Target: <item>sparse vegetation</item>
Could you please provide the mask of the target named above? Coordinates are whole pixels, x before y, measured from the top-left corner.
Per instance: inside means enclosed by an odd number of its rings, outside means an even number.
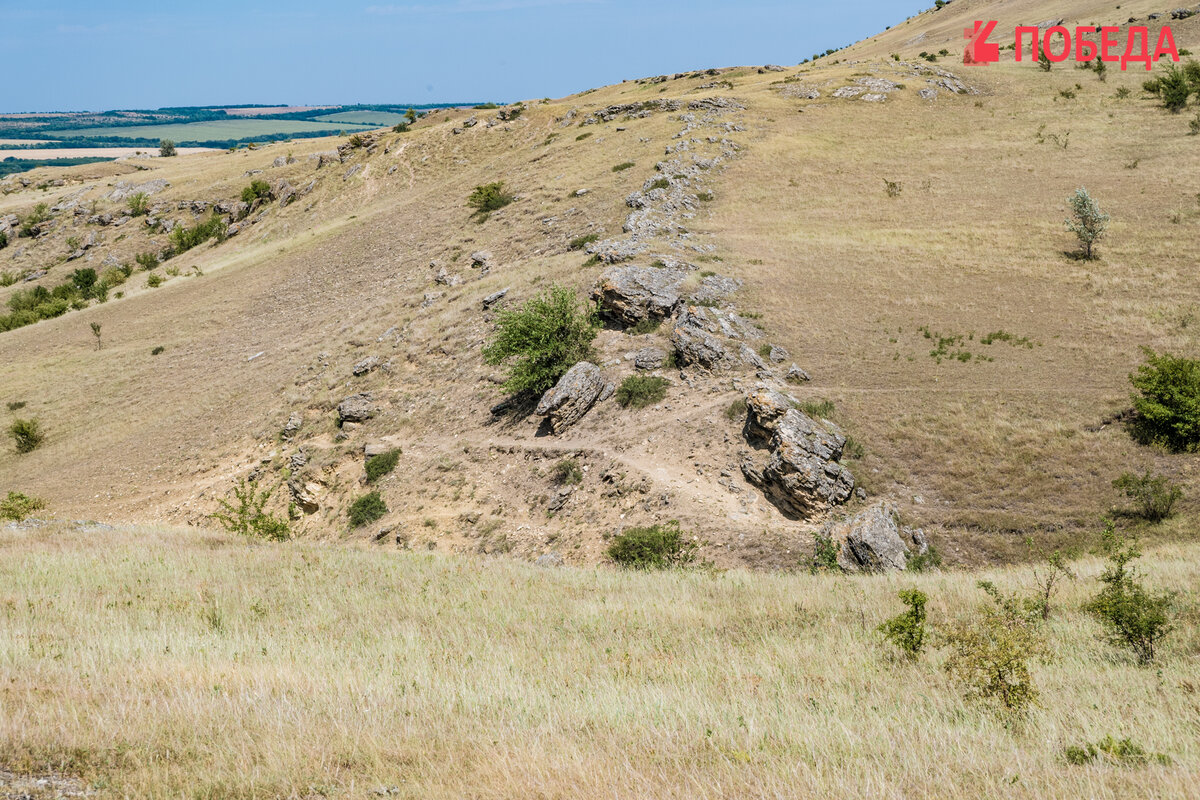
[[[554,285],[548,292],[528,300],[519,310],[502,310],[499,315],[496,332],[483,350],[484,361],[493,365],[508,364],[508,375],[503,385],[505,390],[515,394],[545,392],[572,366],[590,355],[592,342],[599,329],[595,309],[580,303],[571,289]]]
[[[583,479],[583,472],[581,467],[577,461],[573,458],[563,458],[557,462],[552,470],[551,475],[554,482],[561,485],[575,485],[581,483]]]
[[[574,238],[568,243],[568,249],[574,251],[580,250],[599,239],[599,234],[595,233],[591,233]]]
[[[169,236],[173,253],[177,255],[187,251],[211,239],[223,240],[226,228],[224,221],[220,216],[214,213],[211,217],[190,227],[180,226],[173,229]]]
[[[1144,443],[1158,445],[1174,452],[1195,452],[1200,450],[1200,360],[1177,356],[1167,353],[1160,354],[1148,348],[1143,348],[1146,360],[1129,379],[1137,391],[1132,398],[1136,416],[1131,425],[1131,430],[1135,438]]]
[[[726,408],[724,412],[725,417],[731,421],[736,421],[743,420],[747,413],[747,403],[745,398],[738,398],[732,402]]]
[[[503,182],[493,182],[477,186],[468,197],[467,205],[476,210],[475,216],[481,221],[486,219],[490,213],[508,205],[513,201],[514,195],[506,190]]]
[[[145,270],[149,271],[158,267],[161,263],[158,254],[151,252],[143,252],[135,255],[135,262]]]
[[[612,167],[611,171],[615,173],[624,171],[631,168],[635,166],[635,162],[622,162]]]
[[[687,566],[695,560],[696,543],[685,539],[677,521],[673,520],[666,523],[645,527],[631,528],[616,536],[606,551],[610,559],[622,567],[645,570],[670,568]]]
[[[398,463],[401,451],[398,447],[383,453],[374,455],[366,459],[364,467],[367,483],[374,483],[394,470]]]
[[[360,527],[382,518],[388,511],[387,506],[379,491],[373,491],[358,498],[351,504],[348,514],[351,527]]]
[[[278,541],[288,539],[292,536],[287,522],[265,511],[266,506],[277,487],[265,488],[260,490],[256,481],[247,479],[239,479],[232,490],[233,501],[222,498],[219,502],[221,510],[213,514],[212,518],[226,530],[236,534]]]
[[[149,207],[149,198],[145,193],[139,192],[130,197],[127,202],[128,209],[131,216],[136,217],[144,216],[147,212]]]
[[[176,156],[177,152],[175,144],[171,139],[160,139],[159,145],[160,157],[171,157]]]
[[[649,376],[633,375],[625,378],[617,389],[615,398],[622,407],[640,409],[657,403],[664,399],[671,382],[664,378],[657,376]]]
[[[14,442],[17,453],[23,454],[31,452],[41,445],[45,439],[45,435],[38,420],[32,419],[16,419],[9,425],[9,433]]]
[[[266,181],[259,179],[253,179],[250,184],[243,189],[241,195],[242,202],[251,203],[260,199],[268,199],[272,194],[270,186]]]
[[[1135,503],[1134,513],[1148,521],[1157,522],[1169,518],[1175,505],[1183,496],[1182,489],[1164,476],[1155,476],[1148,470],[1141,477],[1128,471],[1113,481],[1113,486]]]
[[[1069,746],[1064,749],[1064,756],[1068,764],[1080,766],[1101,760],[1117,766],[1139,766],[1149,763],[1156,763],[1167,767],[1173,762],[1167,755],[1159,753],[1149,753],[1141,746],[1129,738],[1116,739],[1109,734],[1095,744],[1085,744],[1081,746]]]
[[[47,504],[42,499],[29,496],[19,492],[9,491],[6,498],[0,502],[0,518],[18,522],[23,521],[34,513],[45,508]]]

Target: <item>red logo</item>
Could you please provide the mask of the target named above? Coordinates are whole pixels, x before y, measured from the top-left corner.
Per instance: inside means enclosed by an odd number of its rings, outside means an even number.
[[[964,53],[963,64],[968,65],[984,65],[999,61],[999,44],[987,42],[987,37],[992,33],[998,23],[990,20],[986,25],[980,21],[975,21],[973,29],[964,29],[964,36],[968,41]]]
[[[1054,25],[1043,31],[1037,26],[1017,26],[1014,39],[1015,62],[1023,62],[1027,49],[1033,62],[1044,60],[1053,63],[1062,62],[1072,58],[1078,62],[1089,62],[1095,60],[1120,63],[1120,69],[1125,70],[1130,62],[1143,64],[1147,72],[1164,54],[1177,64],[1180,58],[1170,26],[1164,26],[1160,31],[1154,49],[1150,47],[1151,35],[1147,26],[1131,26],[1126,33],[1123,52],[1119,55],[1113,50],[1122,48],[1121,28],[1117,26],[1076,26],[1073,39],[1071,30],[1061,25]],[[983,65],[999,62],[1000,46],[987,40],[999,23],[975,21],[973,28],[964,29],[965,45],[963,59],[964,65]],[[1098,33],[1100,37],[1098,42],[1087,37]]]

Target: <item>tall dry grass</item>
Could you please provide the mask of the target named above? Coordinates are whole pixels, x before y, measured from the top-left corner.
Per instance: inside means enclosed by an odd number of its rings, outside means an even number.
[[[542,569],[520,563],[315,544],[261,545],[213,533],[173,530],[98,530],[61,525],[41,530],[0,529],[0,768],[78,775],[112,797],[363,797],[392,786],[400,797],[551,797],[1106,798],[1195,796],[1200,787],[1197,741],[1200,621],[1193,607],[1200,563],[1195,545],[1164,546],[1143,559],[1152,584],[1184,591],[1186,611],[1157,668],[1145,669],[1098,639],[1099,628],[1079,607],[1096,589],[1097,560],[1079,562],[1080,580],[1066,587],[1049,628],[1057,659],[1033,672],[1044,703],[1024,724],[1008,727],[984,706],[965,701],[932,654],[911,665],[896,658],[873,628],[901,608],[894,593],[912,585],[927,591],[934,623],[967,613],[984,598],[974,582],[984,576],[1009,589],[1032,586],[1027,569],[862,578],[702,571],[642,574],[606,570]],[[1128,737],[1171,758],[1171,766],[1068,766],[1062,749],[1106,736]]]

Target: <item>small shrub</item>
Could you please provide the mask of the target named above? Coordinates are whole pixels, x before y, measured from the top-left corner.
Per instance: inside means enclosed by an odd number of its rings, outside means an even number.
[[[912,572],[922,572],[935,571],[941,568],[943,561],[940,552],[935,545],[929,544],[925,552],[916,554],[908,558],[906,562],[906,570]]]
[[[1144,475],[1138,476],[1128,471],[1113,481],[1113,486],[1135,502],[1137,514],[1148,521],[1156,522],[1166,519],[1171,516],[1174,505],[1183,495],[1180,487],[1172,483],[1164,476],[1154,476],[1147,470]]]
[[[364,466],[367,482],[373,483],[394,470],[401,454],[401,450],[397,448],[384,453],[375,455],[366,459]]]
[[[724,414],[727,419],[731,421],[737,421],[745,418],[748,406],[745,398],[739,398],[726,407]]]
[[[622,407],[629,408],[641,409],[659,402],[665,397],[671,382],[664,378],[657,376],[644,376],[635,375],[625,378],[617,389],[615,397]]]
[[[540,393],[550,388],[574,364],[586,359],[591,351],[591,343],[598,331],[595,309],[580,305],[573,290],[555,285],[546,294],[530,299],[519,310],[504,310],[500,312],[495,335],[483,350],[484,361],[492,365],[508,364],[508,377],[503,385],[505,390],[514,393]]]
[[[902,183],[897,181],[890,181],[886,179],[882,179],[885,185],[885,192],[889,198],[895,198],[900,196],[902,192]]]
[[[45,436],[37,419],[16,419],[9,425],[9,434],[13,438],[15,446],[17,452],[22,454],[31,452],[43,443]]]
[[[1005,714],[1020,715],[1037,702],[1038,692],[1032,681],[1029,663],[1035,657],[1047,658],[1049,654],[1040,618],[1015,596],[1005,595],[989,582],[982,581],[978,584],[994,602],[983,607],[975,618],[958,622],[947,631],[944,638],[951,652],[944,667],[950,675],[965,685],[967,696],[996,703]]]
[[[1059,583],[1063,580],[1075,580],[1075,573],[1069,568],[1066,554],[1056,550],[1048,555],[1034,552],[1032,538],[1028,536],[1027,541],[1034,566],[1032,570],[1036,591],[1033,597],[1025,601],[1028,608],[1038,613],[1043,620],[1048,620],[1052,611],[1052,601]]]
[[[571,240],[568,245],[568,249],[574,251],[580,250],[599,239],[599,234],[593,233],[577,237]]]
[[[1148,348],[1143,348],[1146,360],[1130,378],[1132,385],[1139,393],[1132,396],[1136,417],[1131,427],[1133,435],[1142,443],[1159,445],[1175,452],[1195,452],[1200,449],[1200,360],[1174,356],[1168,353],[1158,354]]]
[[[359,527],[379,519],[387,513],[388,509],[384,500],[378,491],[373,491],[356,499],[352,504],[349,510],[349,520],[352,527]]]
[[[686,566],[694,561],[697,545],[693,542],[685,541],[677,521],[673,520],[663,524],[627,530],[615,537],[607,550],[607,555],[620,566],[632,569],[660,569]]]
[[[1047,72],[1051,71],[1052,63],[1044,50],[1039,53],[1038,64],[1039,68],[1044,71]]]
[[[208,219],[190,227],[179,226],[172,230],[169,236],[173,252],[177,255],[187,251],[213,238],[223,240],[226,227],[223,219],[215,213]]]
[[[669,188],[670,184],[669,180],[665,177],[661,177],[656,179],[648,186],[647,191],[652,191],[656,189],[665,189]]]
[[[592,132],[585,132],[580,134],[576,137],[576,141],[581,141],[592,136]]]
[[[259,179],[253,179],[250,184],[242,190],[241,197],[242,202],[252,203],[256,200],[270,197],[271,193],[270,185],[266,181]]]
[[[27,405],[26,401],[10,401],[6,404],[9,411],[15,411],[19,410],[23,408]]]
[[[623,171],[631,168],[635,166],[635,162],[623,162],[612,167],[611,171],[615,173]]]
[[[1189,135],[1200,135],[1200,112],[1193,119],[1189,121]],[[4,245],[0,244],[0,248]]]
[[[1068,746],[1063,753],[1068,764],[1077,765],[1091,764],[1100,758],[1117,765],[1138,766],[1153,762],[1162,765],[1171,765],[1171,759],[1164,754],[1149,753],[1141,746],[1129,738],[1116,739],[1109,735],[1095,744],[1085,744],[1081,746]]]
[[[1104,587],[1087,605],[1086,609],[1100,620],[1107,628],[1110,642],[1131,648],[1141,666],[1153,663],[1162,640],[1174,629],[1169,616],[1174,603],[1174,594],[1152,592],[1140,583],[1136,568],[1130,564],[1142,555],[1137,544],[1119,535],[1110,520],[1104,531],[1102,549],[1108,558],[1108,566],[1099,578]]]
[[[172,140],[166,139],[160,139],[159,148],[161,157],[171,157],[176,156],[177,152],[175,144]]]
[[[865,454],[865,448],[859,441],[852,436],[847,436],[845,442],[843,449],[843,454],[845,458],[856,460],[861,460]]]
[[[279,541],[289,539],[291,532],[287,522],[264,511],[266,505],[277,487],[258,490],[257,484],[254,480],[240,479],[233,489],[234,502],[222,498],[219,502],[222,510],[213,514],[212,518],[218,522],[229,532]]]
[[[0,249],[7,247],[9,240],[6,232],[0,232]],[[0,284],[4,286],[12,285],[15,281],[15,277],[7,283]],[[4,273],[6,280],[11,273]]]
[[[505,190],[503,182],[492,182],[484,185],[476,186],[466,201],[468,206],[475,209],[477,214],[485,218],[490,212],[505,207],[513,201],[513,195]]]
[[[915,660],[923,650],[926,642],[926,608],[927,596],[917,588],[898,592],[899,599],[909,607],[907,611],[885,621],[877,629],[885,638],[899,649],[909,660]]]
[[[157,346],[152,349],[151,354],[152,356],[156,356],[163,353],[165,349],[163,346]]]
[[[158,254],[151,252],[144,252],[136,255],[135,260],[137,264],[147,271],[155,269],[161,263]]]
[[[575,459],[571,458],[564,458],[556,463],[551,473],[551,476],[555,483],[563,485],[573,485],[581,483],[583,479],[583,473],[581,467]]]
[[[832,417],[836,410],[834,402],[824,399],[799,403],[799,409],[809,416],[816,419]]]
[[[91,268],[83,268],[75,270],[71,275],[70,278],[72,284],[84,298],[92,296],[94,287],[98,280],[98,276],[95,270]]]
[[[132,217],[139,217],[144,215],[148,212],[149,206],[149,201],[147,193],[139,192],[128,199],[128,208]]]
[[[43,500],[17,492],[9,491],[6,498],[0,502],[0,518],[20,522],[35,512],[44,508],[46,504]]]
[[[810,573],[815,574],[822,572],[830,572],[841,573],[841,568],[838,562],[838,549],[831,536],[822,532],[817,532],[814,536],[814,544],[812,560],[810,567]]]
[[[1163,74],[1157,78],[1157,94],[1162,101],[1164,108],[1173,113],[1177,113],[1186,107],[1189,96],[1193,90],[1184,71],[1172,64],[1167,64]]]
[[[1089,260],[1093,258],[1095,243],[1105,236],[1110,217],[1103,212],[1085,188],[1079,188],[1068,200],[1073,218],[1066,220],[1067,231],[1075,233],[1083,249],[1083,257]]]
[[[151,273],[147,278],[146,285],[150,288],[157,288],[163,284],[166,280],[164,277],[156,273]]]
[[[1131,90],[1127,87],[1119,87],[1114,95],[1118,99],[1127,99],[1131,94]]]
[[[655,317],[646,317],[641,319],[631,327],[626,328],[626,333],[630,335],[645,335],[653,333],[661,327],[663,319]]]

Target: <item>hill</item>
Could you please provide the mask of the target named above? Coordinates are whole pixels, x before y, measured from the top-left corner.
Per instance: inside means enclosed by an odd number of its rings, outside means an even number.
[[[759,380],[789,391],[798,405],[839,425],[852,441],[841,461],[857,492],[834,515],[885,499],[925,532],[949,564],[981,564],[1023,557],[1027,536],[1048,548],[1092,541],[1099,516],[1121,501],[1111,482],[1125,471],[1162,473],[1188,489],[1175,518],[1144,533],[1169,540],[1195,529],[1196,460],[1137,445],[1120,424],[1143,346],[1195,355],[1200,290],[1194,280],[1199,155],[1186,122],[1143,91],[1144,71],[1039,70],[1035,64],[958,65],[964,19],[992,14],[993,4],[958,1],[802,67],[729,67],[640,79],[555,100],[534,100],[496,110],[438,110],[404,133],[300,141],[166,159],[42,170],[6,180],[0,211],[27,219],[41,202],[49,218],[0,252],[0,270],[15,280],[0,296],[68,283],[75,268],[132,271],[102,302],[0,334],[0,383],[12,417],[39,419],[47,438],[33,453],[0,455],[0,486],[43,497],[58,517],[206,526],[241,477],[279,486],[271,506],[302,536],[371,539],[402,547],[600,562],[613,533],[676,518],[713,563],[790,569],[806,561],[829,510],[799,513],[775,502],[741,404]],[[642,410],[603,401],[561,435],[539,435],[539,415],[494,415],[503,374],[480,357],[502,308],[515,308],[555,283],[586,297],[613,265],[678,271],[691,322],[725,332],[733,368],[662,367],[666,398]],[[678,318],[657,329],[611,324],[596,338],[597,362],[613,384],[636,372],[632,353],[650,346],[673,352]],[[1098,261],[1080,261],[1063,226],[1068,195],[1085,185],[1113,219]],[[149,274],[135,260],[173,247],[167,228],[197,229],[217,209],[227,238],[180,252]],[[465,203],[474,187],[502,180],[516,198],[481,221]],[[376,487],[390,511],[371,526],[349,528],[349,504]],[[1149,12],[1149,2],[1112,9],[1081,3],[1063,11],[1112,25]],[[367,451],[402,450],[397,468],[373,487],[363,483]],[[371,419],[339,426],[338,404],[367,392]],[[1033,2],[999,6],[1003,24],[1049,17]],[[1198,19],[1173,23],[1180,47],[1200,48]],[[581,482],[562,486],[554,476],[559,461],[574,460]],[[148,215],[125,219],[130,195],[148,193]],[[265,181],[271,193],[238,207],[251,180]],[[783,381],[793,361],[813,379],[794,386]],[[933,63],[918,55],[942,44],[953,53]],[[754,365],[774,347],[786,360]]]

